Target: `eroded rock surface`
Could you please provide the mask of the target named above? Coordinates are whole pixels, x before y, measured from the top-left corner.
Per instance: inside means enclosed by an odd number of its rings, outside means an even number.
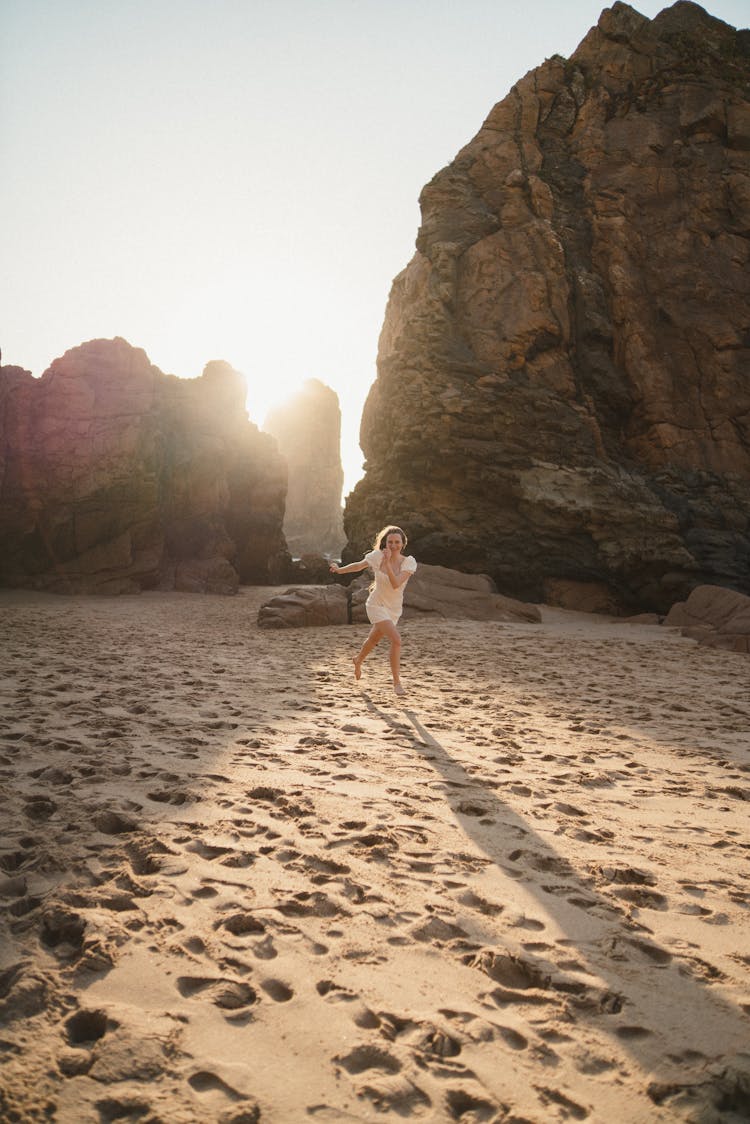
[[[276,437],[281,452],[288,464],[288,487],[284,525],[284,533],[290,549],[294,555],[317,552],[339,555],[344,543],[342,500],[343,474],[340,450],[341,414],[337,394],[317,379],[308,379],[303,388],[286,403],[269,414],[264,423],[264,430]]]
[[[424,188],[416,255],[394,282],[380,341],[377,376],[360,427],[367,473],[346,503],[347,560],[361,555],[374,528],[391,521],[404,525],[419,559],[492,575],[501,590],[532,600],[553,600],[560,581],[591,585],[592,596],[622,608],[664,610],[702,581],[750,588],[750,31],[737,32],[691,3],[679,3],[649,20],[620,2],[605,11],[570,59],[553,57],[525,76],[491,112],[476,137]]]
[[[286,469],[273,440],[247,420],[244,379],[225,362],[210,362],[199,379],[178,379],[151,365],[144,351],[118,339],[92,341],[65,353],[38,380],[19,368],[1,368],[0,389],[0,584],[63,592],[126,592],[146,588],[233,593],[240,582],[268,583],[289,563],[282,531]]]

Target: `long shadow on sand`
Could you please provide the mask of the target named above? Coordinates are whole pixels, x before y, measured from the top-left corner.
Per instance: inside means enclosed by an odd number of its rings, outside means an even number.
[[[521,952],[500,948],[483,950],[477,963],[498,985],[490,996],[499,1008],[543,1004],[545,995],[565,1002],[574,1020],[587,1019],[595,1029],[616,1041],[651,1078],[649,1093],[657,1105],[680,1092],[703,1107],[715,1107],[742,1115],[748,1106],[748,1014],[714,991],[712,984],[722,974],[686,950],[678,956],[652,939],[650,929],[626,914],[615,898],[602,895],[591,877],[577,869],[506,802],[468,772],[425,727],[414,709],[403,708],[404,722],[380,708],[364,690],[367,709],[413,745],[443,780],[443,792],[462,830],[508,881],[520,882],[537,907],[565,936],[556,938],[556,950],[540,940],[537,955],[528,941]],[[685,1065],[695,1079],[685,1082]],[[638,870],[624,875],[638,880]],[[574,957],[581,968],[570,970]],[[601,985],[591,987],[592,975]],[[576,970],[587,973],[587,983]],[[528,928],[545,928],[532,922]]]

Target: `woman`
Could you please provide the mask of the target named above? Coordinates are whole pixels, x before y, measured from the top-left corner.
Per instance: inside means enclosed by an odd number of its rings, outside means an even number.
[[[374,573],[375,579],[365,606],[368,618],[372,627],[358,654],[353,659],[356,680],[361,678],[361,666],[367,656],[385,636],[390,642],[390,663],[395,693],[400,696],[406,694],[400,680],[400,662],[401,640],[396,626],[402,613],[404,587],[409,578],[417,569],[415,558],[401,554],[408,541],[402,528],[390,525],[380,531],[374,540],[373,549],[360,561],[342,567],[333,562],[330,566],[330,571],[339,574],[360,572],[370,567]]]

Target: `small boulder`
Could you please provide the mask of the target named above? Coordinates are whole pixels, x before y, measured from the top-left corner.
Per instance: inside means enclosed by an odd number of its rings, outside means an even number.
[[[272,598],[261,606],[258,615],[258,624],[260,628],[277,629],[331,625],[344,625],[349,623],[348,594],[346,589],[335,585],[323,587],[311,586],[290,588],[282,594]]]
[[[666,626],[679,628],[682,634],[696,640],[699,644],[750,654],[750,597],[733,590],[711,585],[703,585],[695,588],[685,602],[679,602],[672,606],[664,622]]]

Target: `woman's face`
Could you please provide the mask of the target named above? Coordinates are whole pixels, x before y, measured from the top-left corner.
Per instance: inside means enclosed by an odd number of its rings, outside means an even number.
[[[386,545],[392,552],[397,553],[402,549],[403,543],[401,536],[395,533],[387,535],[386,541]]]

